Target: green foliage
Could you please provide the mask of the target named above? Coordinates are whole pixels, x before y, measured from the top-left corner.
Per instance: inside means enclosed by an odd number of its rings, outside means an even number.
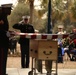
[[[40,0],[41,2],[41,8],[46,8],[48,4],[48,0]]]
[[[40,33],[41,31],[41,30],[45,29],[45,25],[46,21],[45,23],[46,20],[43,19],[38,17],[36,13],[34,13],[33,25],[35,29],[39,30]]]
[[[58,25],[61,21],[62,23],[66,28],[67,26],[66,31],[67,29],[69,33],[70,31],[70,27],[69,29],[67,25],[70,25],[74,23],[71,21],[69,16],[71,16],[67,13],[70,12],[72,13],[70,14],[72,14],[74,19],[76,19],[76,0],[74,0],[74,4],[73,3],[72,0],[51,0],[52,10],[52,24],[55,24],[53,26],[57,27],[55,26]],[[25,15],[29,15],[33,12],[31,10],[30,12],[29,6],[31,6],[27,3],[28,4],[24,4],[24,1],[27,1],[25,0],[18,0],[19,3],[18,4],[14,9],[11,14],[8,18],[9,19],[10,29],[12,29],[12,25],[20,21],[21,19],[22,21],[22,16]],[[44,20],[40,18],[43,16],[47,11],[48,13],[48,1],[50,0],[40,0],[41,2],[41,8],[43,8],[39,10],[37,14],[35,10],[33,13],[34,16],[32,17],[34,17],[33,20],[34,18],[33,22],[35,29],[36,29],[40,30],[40,32],[46,32],[47,28],[47,18]],[[65,3],[62,1],[68,1],[68,4],[67,2]],[[32,2],[31,1],[31,0],[27,0],[28,1]],[[56,30],[58,29],[54,28],[52,28]],[[69,4],[73,4],[73,5],[72,6]],[[74,24],[76,25],[75,21]],[[47,14],[46,15],[47,17]]]
[[[10,30],[12,30],[12,25],[13,25],[18,22],[22,20],[22,16],[27,15],[29,15],[29,6],[27,4],[19,3],[14,9],[13,11],[12,9],[12,12],[10,16],[8,18],[9,20]]]
[[[18,0],[19,3],[24,3],[26,1],[24,0]]]
[[[73,18],[76,19],[76,2],[75,0],[73,7],[71,9],[72,14],[73,12]]]

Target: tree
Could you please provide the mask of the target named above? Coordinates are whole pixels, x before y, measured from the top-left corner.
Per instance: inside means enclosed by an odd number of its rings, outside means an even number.
[[[18,0],[18,3],[24,3],[26,1],[24,0]]]
[[[22,16],[27,15],[29,15],[29,9],[28,4],[20,3],[18,3],[18,4],[12,11],[11,15],[8,17],[9,21],[10,29],[12,29],[12,25],[22,20]]]
[[[76,14],[76,12],[75,12],[75,6],[76,4],[73,5],[73,1],[75,2],[75,0],[66,0],[64,1],[64,0],[51,0],[52,2],[51,2],[51,6],[52,6],[52,25],[53,25],[53,27],[57,25],[57,22],[59,24],[60,21],[60,25],[62,21],[62,23],[66,27],[72,23],[71,21],[70,15],[72,15],[72,19],[74,20],[75,19],[75,14]],[[73,10],[72,10],[72,12],[71,12],[71,7]],[[72,8],[72,6],[74,7]],[[47,0],[46,0],[47,1]],[[46,12],[47,12],[47,11]],[[71,14],[70,14],[71,13]]]
[[[9,17],[11,16],[11,19],[10,19],[10,25],[13,25],[16,22],[20,21],[21,19],[20,17],[22,17],[23,14],[25,14],[26,15],[26,13],[29,13],[27,15],[30,15],[30,23],[33,23],[35,28],[40,29],[41,32],[43,30],[45,29],[46,30],[46,26],[47,26],[46,24],[47,24],[47,17],[46,17],[46,19],[43,20],[42,18],[44,14],[47,16],[47,11],[48,11],[48,2],[49,0],[40,0],[41,1],[41,5],[40,5],[41,8],[40,10],[36,10],[34,9],[34,2],[35,0],[18,0],[18,4],[17,7],[12,12],[12,14]],[[69,24],[74,24],[76,22],[74,21],[75,20],[75,14],[76,14],[76,12],[75,12],[75,0],[74,0],[74,3],[73,0],[65,0],[65,1],[64,0],[51,0],[52,2],[51,2],[51,6],[52,6],[52,24],[56,28],[55,26],[57,26],[60,23],[61,24],[61,23],[64,24],[67,27],[67,25],[69,25]],[[46,23],[41,23],[41,22],[44,22],[44,20],[46,20],[45,22],[46,22]],[[13,23],[11,19],[13,19]],[[22,4],[22,6],[19,5]],[[18,19],[16,19],[17,17]],[[36,20],[34,21],[34,19]],[[73,21],[75,22],[73,23]],[[15,21],[14,18],[15,18]],[[40,20],[40,23],[39,23]],[[69,1],[67,2],[67,1]],[[24,11],[24,10],[26,10]],[[29,10],[27,11],[27,10]],[[71,16],[69,17],[69,16]],[[42,27],[40,28],[40,27]],[[43,29],[41,30],[41,29]],[[19,8],[18,8],[19,7]],[[23,11],[23,12],[22,11]],[[21,15],[22,14],[22,15]],[[21,15],[21,16],[20,15]],[[71,20],[72,19],[72,20]],[[74,19],[74,20],[73,19]],[[39,27],[38,27],[39,26]],[[45,27],[45,28],[44,28]]]
[[[33,19],[34,7],[34,0],[29,0],[30,8],[30,15],[31,19],[30,17],[30,23],[33,23]]]

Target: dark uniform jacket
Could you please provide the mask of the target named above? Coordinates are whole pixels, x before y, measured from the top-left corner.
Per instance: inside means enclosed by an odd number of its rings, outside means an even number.
[[[32,25],[28,24],[17,24],[13,25],[13,28],[18,29],[22,32],[20,33],[34,33],[34,29]],[[29,39],[28,38],[24,38],[20,36],[19,43],[21,44],[25,44],[25,46],[28,42],[29,44]]]
[[[3,14],[1,14],[0,18],[0,22],[1,20],[5,23],[4,24],[0,24],[0,47],[4,47],[9,45],[9,39],[6,34],[9,28],[7,17],[7,15]],[[4,44],[4,42],[5,42],[5,43]]]

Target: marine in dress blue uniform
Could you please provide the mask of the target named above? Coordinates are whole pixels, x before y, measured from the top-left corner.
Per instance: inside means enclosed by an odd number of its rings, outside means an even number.
[[[21,67],[24,68],[28,68],[29,66],[29,43],[30,39],[26,38],[24,38],[20,36],[19,43],[20,43],[21,55]],[[27,16],[23,16],[23,20],[22,21],[18,23],[13,25],[13,28],[17,29],[21,31],[21,33],[34,33],[35,31],[34,32],[34,27],[30,24],[28,23],[29,19],[29,17]]]
[[[0,75],[6,75],[6,67],[7,61],[8,49],[9,41],[9,37],[6,35],[9,29],[9,26],[7,16],[10,15],[11,11],[11,8],[12,4],[3,4],[5,5],[1,5],[0,9],[1,8],[0,12],[1,10],[0,17]]]

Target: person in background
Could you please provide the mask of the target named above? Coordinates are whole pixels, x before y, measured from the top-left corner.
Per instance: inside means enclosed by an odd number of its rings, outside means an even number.
[[[76,28],[72,30],[74,31],[72,33],[74,34],[72,40],[73,38],[74,45],[75,43],[75,49],[76,47]]]
[[[64,28],[64,26],[63,25],[59,25],[58,28],[58,33],[56,34],[64,34],[65,33]]]
[[[76,62],[76,28],[74,28],[72,32],[72,37],[71,35],[72,42],[72,46],[69,46],[74,48],[71,49],[72,57],[71,61],[73,61],[75,60]]]
[[[64,49],[64,53],[67,53],[67,55],[70,59],[71,61],[70,49],[72,45],[70,43],[71,39],[68,35],[68,37],[64,39],[63,45]]]
[[[64,50],[63,46],[62,39],[58,39],[58,63],[63,63]],[[64,26],[63,25],[59,25],[58,28],[58,33],[56,34],[65,34],[63,28],[64,30]]]
[[[75,47],[74,47],[76,50],[76,37],[73,41],[75,45]]]
[[[7,75],[6,72],[6,70],[7,58],[8,52],[9,40],[9,36],[8,38],[7,33],[9,30],[9,25],[8,21],[7,16],[11,14],[11,10],[12,4],[3,4],[2,6],[1,4],[0,11],[0,75]]]
[[[30,39],[28,38],[24,38],[20,36],[19,42],[21,51],[21,67],[24,68],[29,68],[29,43]],[[29,18],[30,17],[26,16],[21,17],[24,19],[18,23],[14,24],[13,27],[15,29],[17,29],[21,31],[21,33],[34,33],[35,32],[34,27],[30,24],[29,23]],[[25,59],[26,57],[26,61]]]
[[[17,43],[17,39],[14,37],[10,38],[9,39],[9,44],[10,54],[14,54],[16,51],[17,53],[16,49]]]

